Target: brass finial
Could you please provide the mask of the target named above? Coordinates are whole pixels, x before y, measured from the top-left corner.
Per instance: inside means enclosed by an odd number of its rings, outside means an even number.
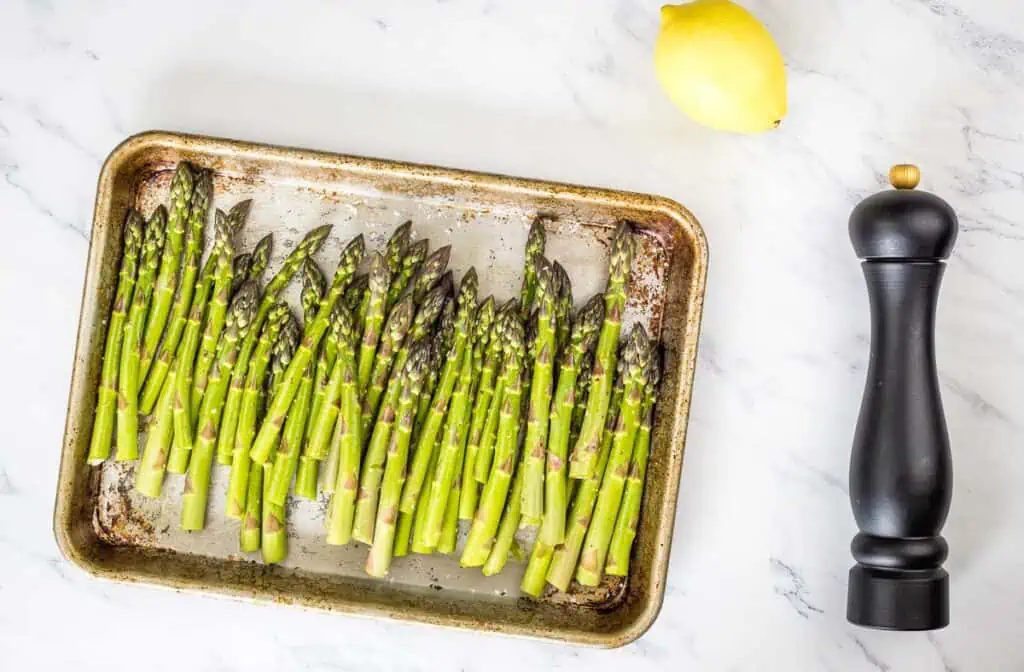
[[[894,188],[903,190],[916,188],[920,181],[920,171],[918,167],[912,164],[898,164],[891,167],[889,174],[889,182]]]

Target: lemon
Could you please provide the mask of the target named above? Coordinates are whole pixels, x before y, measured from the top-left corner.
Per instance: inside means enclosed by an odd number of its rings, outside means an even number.
[[[698,123],[720,130],[745,133],[756,133],[777,127],[785,114],[787,105],[785,68],[780,51],[767,29],[745,9],[728,0],[698,0],[684,5],[667,5],[662,8],[662,27],[655,46],[655,67],[658,80],[676,106]]]

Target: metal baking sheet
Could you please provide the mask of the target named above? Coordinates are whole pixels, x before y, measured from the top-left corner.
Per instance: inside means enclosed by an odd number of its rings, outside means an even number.
[[[707,266],[707,247],[700,225],[682,205],[659,197],[173,133],[153,132],[129,138],[108,156],[99,181],[68,408],[54,522],[56,537],[65,556],[84,569],[104,578],[298,604],[321,609],[606,646],[619,646],[640,636],[654,620],[662,602],[679,484]],[[530,222],[538,213],[549,215],[547,255],[561,261],[571,275],[577,306],[604,287],[609,236],[622,218],[634,222],[640,240],[625,317],[626,327],[639,320],[664,342],[666,374],[657,407],[641,522],[628,579],[607,579],[598,589],[579,588],[537,601],[520,597],[518,587],[525,565],[512,560],[496,578],[458,567],[457,556],[410,556],[396,559],[387,580],[370,579],[363,572],[367,546],[332,547],[324,543],[323,521],[326,503],[291,498],[288,506],[289,554],[282,566],[263,566],[257,556],[239,553],[237,523],[222,516],[228,467],[215,467],[206,529],[194,534],[177,529],[182,476],[168,476],[161,499],[147,499],[133,491],[134,463],[89,467],[84,463],[91,431],[109,306],[115,287],[121,241],[118,234],[128,206],[147,212],[166,199],[173,168],[181,159],[214,170],[215,206],[226,209],[242,198],[255,199],[249,222],[235,243],[247,250],[265,233],[275,234],[271,273],[308,229],[330,223],[334,231],[316,260],[330,274],[343,244],[357,233],[365,234],[369,249],[379,248],[398,225],[411,218],[415,238],[429,237],[432,248],[452,244],[451,267],[458,275],[475,265],[480,277],[480,295],[506,299],[519,293],[523,248]],[[295,282],[285,297],[298,307]]]

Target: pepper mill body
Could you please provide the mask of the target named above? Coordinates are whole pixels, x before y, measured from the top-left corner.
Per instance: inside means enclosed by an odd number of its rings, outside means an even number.
[[[952,486],[951,451],[939,388],[934,347],[935,315],[942,276],[956,237],[957,219],[949,205],[932,194],[916,190],[917,170],[909,166],[896,166],[889,175],[895,189],[870,196],[856,207],[850,218],[850,237],[862,264],[869,297],[871,316],[871,350],[865,390],[854,438],[850,467],[850,498],[859,532],[850,545],[856,564],[849,573],[847,618],[856,625],[896,630],[929,630],[945,627],[949,620],[949,578],[942,566],[949,551],[940,533],[951,504]]]

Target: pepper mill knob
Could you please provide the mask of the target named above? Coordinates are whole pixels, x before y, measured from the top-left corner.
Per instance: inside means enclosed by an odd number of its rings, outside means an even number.
[[[940,533],[951,502],[952,474],[950,445],[940,395],[934,351],[934,318],[941,278],[957,234],[957,218],[949,204],[933,194],[915,190],[921,174],[915,166],[899,165],[890,170],[890,183],[896,188],[869,196],[855,208],[848,223],[852,244],[862,263],[869,295],[871,316],[871,350],[865,390],[855,434],[850,465],[850,497],[859,532],[850,546],[856,563],[849,573],[847,620],[857,625],[896,630],[929,630],[947,626],[949,618],[948,574],[942,567],[949,550]]]

